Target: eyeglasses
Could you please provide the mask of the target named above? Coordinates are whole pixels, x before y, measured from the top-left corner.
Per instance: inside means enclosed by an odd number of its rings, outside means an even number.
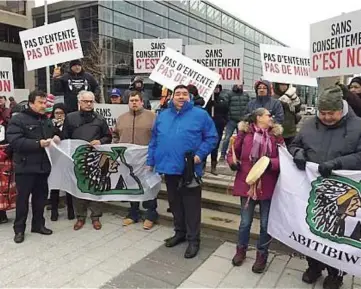
[[[87,104],[92,104],[95,102],[92,100],[81,100],[82,103]]]

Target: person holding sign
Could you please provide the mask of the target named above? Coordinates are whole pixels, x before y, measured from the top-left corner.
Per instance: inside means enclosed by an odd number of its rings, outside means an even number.
[[[129,100],[129,96],[132,91],[137,91],[141,93],[142,94],[142,98],[144,103],[144,107],[149,110],[151,110],[151,105],[149,99],[145,94],[144,89],[144,80],[142,77],[138,76],[133,76],[128,90],[125,91],[123,95],[123,103],[127,104]]]
[[[348,89],[345,85],[341,84],[338,84],[341,88],[343,92],[343,97],[351,107],[353,109],[357,116],[361,117],[361,77],[356,77],[351,80],[351,81],[348,87]]]
[[[212,120],[206,111],[194,105],[190,98],[190,94],[186,86],[179,85],[174,88],[174,94],[168,108],[158,115],[152,131],[152,137],[148,149],[147,165],[160,174],[164,174],[167,188],[169,205],[174,218],[175,235],[165,240],[165,247],[173,247],[187,240],[189,243],[184,256],[186,258],[192,258],[196,256],[199,250],[200,242],[201,207],[201,191],[202,191],[200,178],[202,175],[202,163],[215,147],[218,140],[218,135]]]
[[[289,146],[297,133],[297,123],[300,121],[301,117],[299,114],[301,107],[301,102],[299,98],[296,93],[296,88],[291,85],[282,83],[275,83],[273,87],[274,87],[274,93],[275,93],[274,97],[280,101],[283,107],[284,113],[284,120],[282,125],[284,130],[283,135],[286,145]]]
[[[64,94],[64,102],[69,113],[71,112],[78,111],[78,103],[77,96],[80,91],[90,91],[94,94],[96,99],[98,100],[100,96],[101,92],[100,88],[97,82],[93,76],[89,73],[85,72],[83,68],[80,60],[72,60],[69,65],[70,71],[62,75],[59,67],[55,67],[53,75],[53,79],[54,89]]]

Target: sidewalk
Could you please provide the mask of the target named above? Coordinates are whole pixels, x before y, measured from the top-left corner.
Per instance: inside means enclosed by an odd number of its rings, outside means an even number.
[[[322,280],[314,287],[308,285],[301,282],[302,271],[306,268],[305,260],[275,252],[270,253],[268,272],[260,275],[252,274],[251,269],[255,256],[255,250],[249,250],[248,258],[242,267],[232,267],[231,262],[235,249],[235,244],[203,237],[200,252],[196,258],[189,260],[183,259],[186,243],[170,249],[163,246],[163,240],[173,234],[171,227],[157,226],[152,231],[144,231],[140,223],[123,229],[119,216],[106,213],[102,219],[103,227],[101,231],[94,231],[89,220],[83,229],[77,232],[72,229],[73,221],[65,220],[65,212],[62,208],[58,222],[47,221],[47,225],[54,230],[53,236],[43,236],[27,232],[25,242],[21,244],[13,243],[12,223],[0,225],[0,288],[163,288],[314,288],[322,288]],[[346,276],[343,288],[361,289],[361,280],[350,276]],[[14,218],[14,213],[10,213],[10,217]]]

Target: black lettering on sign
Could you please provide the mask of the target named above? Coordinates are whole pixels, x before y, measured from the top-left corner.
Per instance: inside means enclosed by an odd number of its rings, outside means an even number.
[[[331,36],[340,35],[342,34],[351,32],[352,28],[351,24],[351,20],[346,20],[348,21],[344,21],[337,23],[335,23],[331,25]]]
[[[165,44],[164,42],[162,43],[151,43],[151,49],[158,50],[164,50],[165,48]]]
[[[108,108],[98,108],[97,107],[96,112],[106,118],[109,117],[111,117],[111,110]]]
[[[223,49],[206,49],[206,55],[204,55],[208,58],[222,58],[223,55],[222,50]]]
[[[107,118],[106,119],[107,123],[110,128],[114,127],[116,124],[116,119],[111,117]]]

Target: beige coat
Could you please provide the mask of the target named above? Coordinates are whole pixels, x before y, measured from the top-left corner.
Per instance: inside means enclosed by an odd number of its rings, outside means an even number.
[[[152,111],[146,110],[142,108],[140,111],[134,112],[130,111],[121,115],[117,120],[115,128],[113,132],[113,143],[130,143],[139,145],[143,145],[147,146],[150,142],[152,129],[156,116]]]

